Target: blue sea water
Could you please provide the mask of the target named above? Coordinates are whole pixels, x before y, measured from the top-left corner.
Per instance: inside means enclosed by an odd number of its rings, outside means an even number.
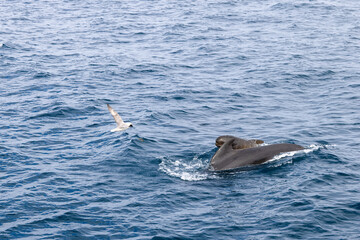
[[[0,7],[0,239],[360,239],[360,233],[360,22],[360,2],[355,0],[237,0],[185,1],[45,0],[2,0]],[[210,159],[216,150],[215,139],[223,134],[262,139],[267,143],[296,143],[307,147],[305,151],[278,157],[270,162],[247,170],[217,173],[208,170]],[[105,104],[110,104],[127,121],[131,121],[135,127],[123,132],[109,132],[116,126]]]

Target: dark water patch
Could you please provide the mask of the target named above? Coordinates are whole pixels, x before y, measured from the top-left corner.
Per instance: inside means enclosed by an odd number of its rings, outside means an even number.
[[[36,85],[30,86],[25,89],[20,90],[18,93],[18,95],[23,95],[31,93],[34,91],[49,92],[47,91],[61,89],[66,88],[66,86],[64,86],[57,84],[42,84],[40,85]],[[57,91],[60,92],[60,90]]]
[[[337,74],[333,71],[329,70],[328,70],[326,71],[325,71],[319,74],[318,76],[321,77],[329,76]]]
[[[19,162],[25,161],[31,159],[26,154],[16,153],[18,152],[6,151],[2,150],[0,154],[1,161],[3,161],[3,162],[2,166],[7,165],[15,165]]]
[[[299,209],[299,211],[308,211],[314,209],[315,204],[313,204],[315,203],[306,199],[302,200],[299,200],[294,202],[290,205],[291,207]]]
[[[354,203],[349,205],[349,209],[350,208],[354,209],[359,212],[360,210],[360,202],[356,203]]]
[[[333,154],[326,151],[322,151],[318,153],[318,158],[324,160],[322,161],[326,161],[328,163],[332,164],[336,164],[343,163],[343,160],[341,159],[337,156]]]
[[[58,185],[62,186],[67,185],[72,185],[76,183],[76,181],[72,180],[69,178],[58,177],[54,177],[50,179],[48,180],[50,181],[44,182],[44,185],[51,185],[55,186]],[[52,199],[51,202],[65,202],[67,201],[66,198],[56,197],[56,199]]]
[[[164,113],[157,112],[153,113],[150,116],[146,117],[150,120],[148,121],[158,122],[160,122],[158,123],[164,122],[168,120],[175,119],[172,115],[173,114],[168,113]]]
[[[29,117],[29,120],[35,119],[48,118],[62,118],[67,119],[65,118],[82,117],[86,117],[90,114],[87,113],[92,113],[97,112],[100,110],[94,106],[87,107],[83,109],[61,106],[56,106],[58,107],[53,107],[50,111],[46,113],[38,114],[34,116]]]
[[[36,73],[33,77],[35,79],[44,78],[48,78],[52,75],[50,73],[46,72],[40,72]]]
[[[74,108],[66,107],[57,107],[53,109],[53,111],[47,113],[39,114],[35,116],[30,117],[30,119],[45,118],[64,118],[75,115],[78,115],[82,112],[79,110]]]
[[[26,178],[21,181],[17,182],[22,185],[22,184],[26,184],[38,181],[42,179],[44,179],[55,176],[56,174],[53,172],[41,172],[43,173],[38,173],[30,174],[32,175]]]
[[[94,140],[90,139],[90,141],[86,141],[84,144],[85,146],[96,147],[100,147],[109,145],[114,146],[115,146],[127,141],[122,138],[120,139],[114,139],[116,140],[111,139],[107,136],[103,135],[102,138],[99,138]]]
[[[23,146],[20,147],[35,150],[40,150],[44,151],[55,150],[55,149],[59,150],[74,149],[69,145],[72,145],[65,140],[59,140],[61,141],[55,140],[37,140],[33,141],[29,141],[21,145]]]
[[[133,68],[129,69],[128,74],[137,73],[141,74],[142,73],[156,73],[168,70],[170,68],[166,65],[148,64],[146,65],[137,65]]]

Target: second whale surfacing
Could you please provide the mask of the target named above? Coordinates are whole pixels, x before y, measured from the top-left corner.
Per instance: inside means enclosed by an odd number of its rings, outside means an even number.
[[[217,171],[221,171],[234,169],[251,165],[261,164],[269,160],[282,153],[303,150],[304,148],[300,145],[284,143],[280,144],[275,144],[263,146],[258,145],[264,142],[261,140],[246,140],[232,136],[221,136],[216,139],[216,144],[219,148],[212,158],[210,163],[212,170]]]

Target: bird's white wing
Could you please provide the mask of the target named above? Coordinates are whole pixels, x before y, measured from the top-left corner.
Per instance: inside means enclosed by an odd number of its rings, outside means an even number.
[[[122,119],[118,113],[108,104],[107,105],[108,109],[113,117],[114,117],[116,123],[119,128],[121,126],[124,125],[124,123]]]

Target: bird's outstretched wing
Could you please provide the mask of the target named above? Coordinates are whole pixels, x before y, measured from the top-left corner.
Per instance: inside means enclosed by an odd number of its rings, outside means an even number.
[[[108,104],[107,105],[108,109],[113,117],[114,117],[116,123],[119,128],[121,126],[124,125],[124,123],[122,119],[118,113]]]

